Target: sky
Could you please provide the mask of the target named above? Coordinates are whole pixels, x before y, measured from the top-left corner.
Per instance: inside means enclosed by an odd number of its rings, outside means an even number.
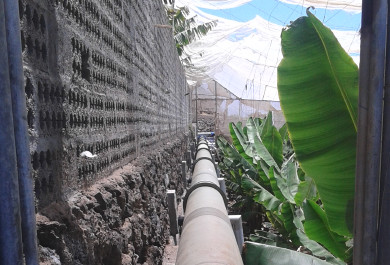
[[[278,25],[285,26],[299,17],[306,14],[305,13],[306,8],[302,6],[284,3],[277,0],[254,0],[236,8],[222,9],[211,10],[213,9],[200,8],[203,12],[220,17],[241,22],[247,22],[255,18],[256,15],[261,16],[262,18]],[[332,10],[320,8],[317,8],[311,11],[326,25],[332,29],[343,30],[358,31],[360,28],[361,13],[352,13],[341,10]]]

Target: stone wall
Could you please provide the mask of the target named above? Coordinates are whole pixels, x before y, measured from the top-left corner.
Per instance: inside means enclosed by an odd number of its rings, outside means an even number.
[[[162,1],[122,0],[19,0],[19,8],[27,110],[27,119],[29,130],[32,170],[35,186],[39,247],[41,264],[160,264],[169,228],[167,217],[166,192],[167,188],[176,189],[179,195],[184,191],[180,180],[180,164],[188,146],[186,132],[189,122],[189,102],[185,95],[188,91],[183,69],[179,60],[170,28],[161,26],[168,24]],[[90,157],[83,156],[86,151],[90,152]]]
[[[161,1],[123,0],[19,0],[22,44],[32,167],[37,201],[37,209],[42,209],[54,201],[66,201],[75,192],[86,187],[107,176],[117,168],[126,164],[168,139],[180,134],[188,127],[188,100],[185,100],[186,89],[186,80],[173,42],[172,29],[160,26],[167,24],[164,8]],[[97,156],[91,160],[80,156],[85,150]]]
[[[184,153],[187,147],[186,142],[186,137],[169,143],[162,148],[151,153],[146,156],[142,155],[131,163],[116,171],[109,177],[100,181],[84,191],[80,191],[73,195],[68,201],[53,203],[41,211],[37,217],[41,264],[88,265],[103,264],[108,265],[131,264],[161,264],[164,246],[169,237],[166,193],[166,189],[176,189],[179,194],[183,194],[183,186],[180,175],[181,171],[180,163],[182,159],[180,155]]]

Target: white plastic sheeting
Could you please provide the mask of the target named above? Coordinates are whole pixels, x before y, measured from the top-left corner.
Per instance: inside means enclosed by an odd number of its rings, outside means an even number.
[[[179,2],[187,6],[194,6],[202,8],[213,9],[225,9],[237,7],[241,5],[253,1],[251,0],[182,0]],[[180,1],[175,1],[178,2]]]
[[[315,6],[317,8],[333,9],[337,9],[344,10],[344,11],[356,13],[361,12],[362,1],[360,0],[279,0],[281,1],[290,4],[301,5],[305,7]]]
[[[285,122],[281,109],[280,102],[276,101],[270,101],[247,99],[241,99],[237,97],[221,85],[213,81],[209,81],[207,82],[203,82],[194,88],[192,92],[192,113],[198,112],[198,115],[193,115],[193,122],[196,122],[195,118],[198,118],[198,121],[205,121],[214,125],[209,130],[215,130],[218,135],[223,135],[229,138],[229,123],[241,121],[245,124],[245,123],[249,117],[260,117],[264,118],[269,112],[273,112],[273,123],[279,129]]]
[[[192,44],[186,47],[186,52],[191,58],[194,68],[187,69],[189,84],[199,84],[212,78],[229,90],[239,98],[278,101],[277,86],[277,67],[282,58],[280,41],[280,35],[283,27],[270,22],[259,16],[245,23],[229,20],[204,13],[197,7],[217,8],[230,8],[249,2],[249,0],[176,0],[176,6],[187,5],[200,23],[212,20],[218,20],[217,26],[204,37]],[[360,47],[360,36],[358,32],[352,31],[333,31],[343,47],[352,57],[357,64],[359,63]],[[356,9],[351,8],[352,11],[358,11],[360,2],[355,5],[351,2],[343,3],[349,0],[328,0],[327,8],[335,7],[356,6]],[[303,5],[310,5],[309,2],[315,2],[317,6],[321,4],[322,0],[305,0]],[[296,0],[282,0],[296,3],[302,1]]]
[[[361,10],[362,0],[279,0],[282,2],[289,3],[287,4],[301,5],[305,7],[314,6],[317,8],[336,9],[341,9],[348,12],[360,12]],[[227,9],[237,7],[252,1],[253,0],[176,0],[176,2],[180,2],[185,5],[190,6],[195,6],[200,8],[215,9]]]

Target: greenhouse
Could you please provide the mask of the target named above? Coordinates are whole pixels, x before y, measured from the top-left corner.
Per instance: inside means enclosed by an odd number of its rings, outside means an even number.
[[[390,259],[390,206],[389,162],[390,158],[389,57],[389,3],[385,0],[123,0],[3,0],[0,4],[0,144],[0,265],[155,265],[185,265],[216,264],[239,265],[386,265]]]

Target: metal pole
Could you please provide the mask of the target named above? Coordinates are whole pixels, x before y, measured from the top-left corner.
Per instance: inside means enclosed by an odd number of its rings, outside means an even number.
[[[214,86],[215,90],[215,127],[214,132],[216,136],[217,126],[217,110],[218,112],[217,105],[217,83],[214,79],[215,88]]]
[[[385,71],[386,39],[387,30],[386,27],[388,11],[387,4],[387,0],[363,0],[362,11],[361,46],[359,92],[359,97],[357,145],[357,156],[354,217],[354,250],[353,265],[371,265],[376,264],[377,252],[378,205],[379,181],[381,162],[382,113],[384,78]]]
[[[20,25],[18,1],[12,0],[4,0],[5,13],[7,36],[8,58],[9,63],[10,83],[12,98],[12,107],[14,127],[17,161],[19,185],[19,192],[22,224],[23,246],[26,263],[28,265],[38,264],[38,255],[36,234],[35,213],[35,208],[33,188],[33,181],[30,169],[31,164],[30,157],[27,120],[26,105],[26,101],[24,87],[22,57],[22,51],[20,35]]]
[[[195,105],[195,114],[196,124],[195,133],[195,137],[197,140],[198,130],[198,88],[196,84],[196,86],[195,90],[196,88],[195,94],[196,92]]]
[[[387,22],[387,32],[386,55],[386,68],[385,79],[384,100],[383,123],[382,146],[381,180],[380,184],[379,213],[378,242],[378,252],[377,265],[387,265],[390,259],[390,252],[387,250],[390,245],[390,229],[389,225],[390,221],[390,204],[388,203],[390,199],[390,53],[390,43],[389,39],[390,33],[390,24]],[[390,13],[390,6],[388,6],[388,17]]]
[[[0,158],[0,225],[0,264],[23,264],[22,244],[22,240],[20,222],[20,212],[18,180],[14,132],[12,112],[12,105],[10,83],[9,79],[10,75],[8,67],[8,59],[5,10],[4,2],[0,1],[0,94],[0,122],[1,126],[0,133],[0,143],[1,147]]]

